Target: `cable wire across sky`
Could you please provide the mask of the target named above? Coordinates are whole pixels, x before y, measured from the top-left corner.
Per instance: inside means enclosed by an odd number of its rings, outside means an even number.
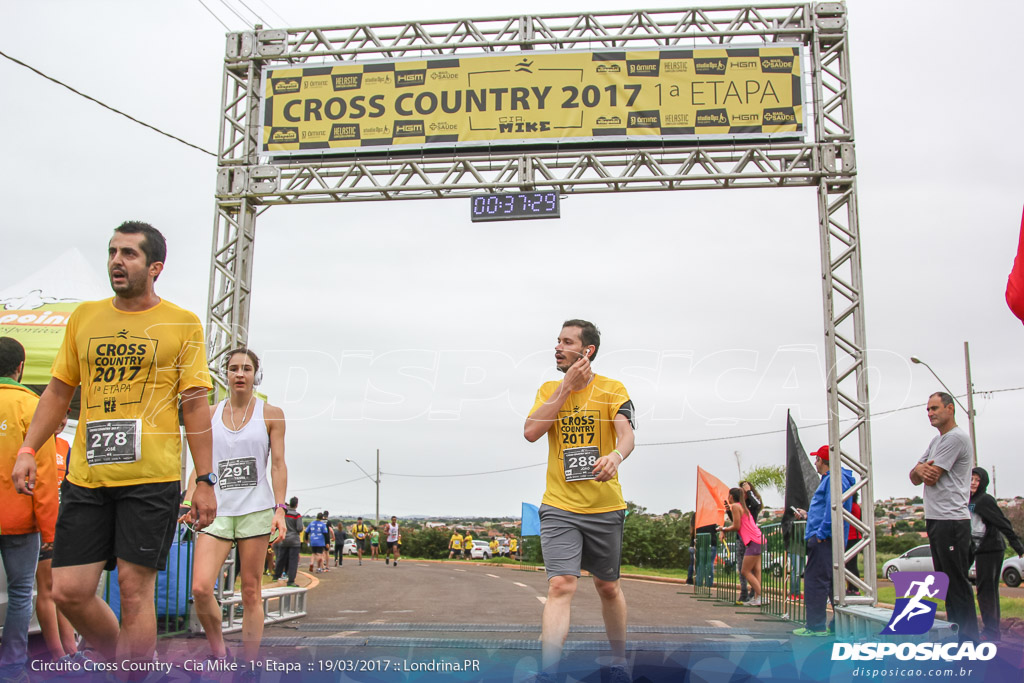
[[[217,158],[217,154],[160,129],[136,118],[80,91],[20,60],[0,51],[1,56],[15,63],[56,84],[69,90],[75,94],[99,105],[153,131],[213,157]]]

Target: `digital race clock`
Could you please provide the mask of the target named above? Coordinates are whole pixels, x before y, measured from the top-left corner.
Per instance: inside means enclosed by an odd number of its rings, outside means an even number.
[[[552,218],[560,218],[559,193],[551,192],[504,193],[475,195],[471,198],[471,222]]]

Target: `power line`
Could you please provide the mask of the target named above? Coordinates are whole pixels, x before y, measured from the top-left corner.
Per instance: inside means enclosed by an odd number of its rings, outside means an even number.
[[[0,56],[28,69],[40,76],[71,91],[76,94],[134,122],[158,133],[211,156],[218,158],[216,154],[142,121],[103,102],[85,94],[25,63],[0,51]]]
[[[271,12],[280,19],[283,25],[287,26],[291,24],[281,15],[270,5],[264,0],[260,0],[261,4],[262,4]]]
[[[298,489],[295,489],[294,492],[300,492],[317,490],[327,488],[344,485],[362,480],[365,477],[359,477],[354,479],[346,481],[314,487]]]
[[[269,28],[274,28],[270,24],[257,13],[242,0],[237,1],[258,19],[261,23],[265,25]]]
[[[446,474],[410,474],[387,472],[380,472],[381,476],[387,476],[411,478],[451,478],[481,476],[530,469],[547,465],[547,461],[512,468],[470,473]],[[678,441],[650,443],[638,443],[635,447],[675,445],[685,445],[754,437],[776,434],[785,433],[787,429],[779,429],[760,432],[728,436]],[[872,414],[876,416],[885,415],[920,408],[927,404],[917,404],[879,412]],[[975,394],[991,394],[1024,390],[1024,386],[986,391],[976,391]],[[359,477],[349,481],[306,489],[299,489],[296,491],[309,491],[356,482],[366,477]],[[806,428],[813,428],[827,426],[827,421],[803,426]],[[842,422],[848,421],[855,418],[848,418]]]
[[[249,26],[250,22],[229,5],[227,4],[226,0],[218,0],[223,5],[237,17],[244,25]]]
[[[677,441],[650,443],[636,443],[635,447],[650,446],[684,445],[755,437],[776,434],[785,433],[787,429],[778,429],[761,432],[737,435]],[[927,404],[915,404],[871,414],[874,416],[886,415],[908,410],[919,409]],[[974,394],[992,394],[1024,390],[1024,386],[985,391],[975,391]],[[805,429],[827,426],[827,422],[804,425]],[[840,422],[847,422],[856,418],[846,418]],[[956,397],[966,396],[966,393]]]
[[[226,30],[230,32],[231,30],[202,0],[196,0],[201,4],[224,28]]]
[[[546,465],[547,461],[530,465],[490,471],[470,473],[422,475],[423,474],[405,474],[382,472],[382,475],[401,477],[422,478],[448,478],[478,476],[514,471],[533,468]]]

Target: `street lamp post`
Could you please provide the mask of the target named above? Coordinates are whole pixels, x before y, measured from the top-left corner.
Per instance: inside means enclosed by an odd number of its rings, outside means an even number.
[[[377,457],[376,478],[372,477],[369,473],[356,462],[350,459],[346,459],[346,462],[353,464],[376,485],[376,519],[375,526],[379,526],[380,514],[379,515],[380,492],[380,458],[379,449],[377,449],[376,455]]]
[[[970,438],[972,446],[974,466],[978,466],[978,461],[975,428],[975,415],[973,407],[973,385],[971,381],[969,351],[968,343],[965,340],[964,345],[967,374],[967,394],[968,406],[965,407],[955,396],[949,388],[928,364],[916,356],[911,356],[910,359],[913,363],[924,365],[929,371],[940,383],[953,398],[956,402],[966,413],[968,417],[969,425]]]

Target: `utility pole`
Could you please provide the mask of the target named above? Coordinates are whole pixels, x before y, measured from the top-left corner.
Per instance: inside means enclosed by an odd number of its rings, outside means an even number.
[[[970,438],[972,443],[973,453],[973,466],[978,467],[978,461],[977,446],[975,428],[975,413],[973,403],[973,385],[971,377],[971,372],[968,341],[964,341],[964,347],[966,371],[967,393],[967,406],[969,422]]]

